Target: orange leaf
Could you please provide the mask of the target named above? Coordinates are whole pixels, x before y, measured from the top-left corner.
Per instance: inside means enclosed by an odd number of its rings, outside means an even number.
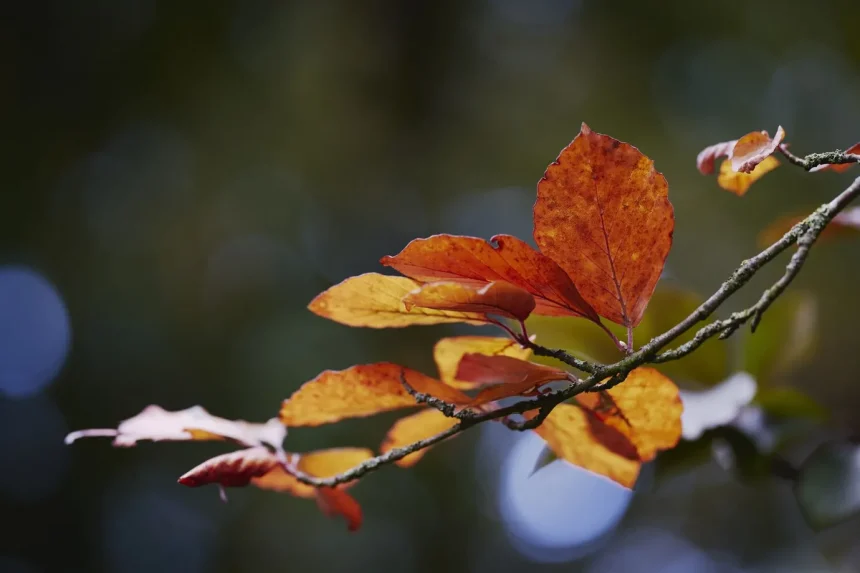
[[[536,305],[533,313],[554,316],[581,316],[597,322],[599,318],[593,308],[584,300],[571,280],[558,264],[516,237],[505,235],[497,235],[491,239],[492,244],[482,239],[472,237],[441,234],[424,239],[413,240],[397,255],[383,257],[380,262],[419,282],[453,281],[475,286],[495,281],[505,281],[532,294]]]
[[[435,409],[425,409],[417,413],[400,419],[392,426],[381,446],[381,452],[385,453],[391,450],[409,445],[417,441],[434,436],[450,428],[460,422],[455,418],[448,417]],[[399,467],[407,468],[416,464],[427,452],[430,448],[424,448],[406,456],[395,462]]]
[[[616,452],[623,451],[626,438],[615,429],[595,421],[591,413],[573,405],[561,404],[556,406],[546,419],[535,431],[545,440],[552,451],[559,457],[575,465],[609,478],[626,487],[630,488],[634,485],[639,472],[640,465],[634,449],[628,444],[625,455]],[[597,438],[591,426],[596,426]],[[613,449],[608,448],[606,444],[613,444]]]
[[[717,178],[718,186],[739,196],[743,196],[754,182],[780,165],[779,161],[774,156],[769,156],[762,161],[749,173],[738,172],[732,169],[731,163],[729,159],[724,160],[720,167],[720,171]]]
[[[857,163],[846,163],[844,164],[826,164],[817,166],[811,169],[810,172],[815,172],[829,170],[839,173],[844,172]],[[844,153],[849,154],[860,155],[860,141],[844,151]]]
[[[345,447],[321,450],[299,454],[290,454],[288,459],[290,464],[302,472],[318,478],[328,478],[346,472],[373,457],[373,452],[366,448],[353,448]],[[254,485],[263,489],[281,492],[287,492],[299,497],[311,498],[316,495],[317,488],[299,481],[293,476],[285,472],[279,464],[269,472],[252,480]],[[354,481],[337,486],[341,488],[350,487],[358,482]]]
[[[358,502],[347,493],[339,488],[330,488],[324,487],[317,491],[316,498],[318,506],[325,515],[332,517],[340,515],[346,519],[347,525],[349,531],[357,531],[360,527],[362,523],[362,511]]]
[[[775,152],[785,136],[783,128],[779,126],[773,140],[769,136],[767,131],[753,132],[746,134],[738,140],[733,147],[730,156],[732,169],[737,172],[744,173],[752,173],[758,165]]]
[[[418,307],[440,310],[487,314],[493,314],[524,321],[535,307],[535,301],[532,295],[524,290],[505,282],[499,281],[480,286],[467,285],[455,282],[436,282],[426,284],[404,297],[403,301],[407,310]]]
[[[444,338],[438,341],[434,348],[434,357],[441,380],[447,384],[462,389],[480,388],[481,384],[456,379],[456,373],[460,361],[465,354],[475,353],[492,356],[497,355],[508,356],[526,361],[532,356],[532,351],[507,338],[475,336],[456,337]]]
[[[555,260],[569,275],[582,295],[600,315],[625,326],[632,327],[639,323],[661,273],[671,245],[674,226],[673,208],[668,199],[668,186],[664,177],[654,169],[653,162],[633,146],[594,132],[584,123],[581,132],[548,168],[538,185],[538,197],[534,209],[534,236],[543,253]]]
[[[150,405],[137,415],[121,422],[116,429],[89,429],[72,432],[64,440],[68,445],[80,438],[93,437],[114,437],[113,445],[119,447],[131,447],[141,440],[162,441],[187,441],[230,440],[248,446],[268,445],[279,450],[286,435],[286,427],[276,419],[272,419],[264,424],[251,423],[240,420],[235,421],[213,416],[202,407],[196,406],[181,411],[167,411],[156,405]]]
[[[227,487],[239,487],[248,485],[253,478],[258,478],[268,473],[279,464],[277,458],[269,449],[262,447],[256,447],[232,452],[214,457],[200,464],[181,476],[178,480],[180,484],[190,487],[197,487],[214,483]]]
[[[823,230],[819,236],[818,241],[827,240],[848,236],[855,236],[860,230],[860,207],[854,207],[837,214]],[[807,214],[802,215],[792,215],[779,218],[766,228],[758,237],[758,243],[763,247],[768,246],[782,238],[794,225],[806,218]]]
[[[424,325],[459,322],[474,324],[482,324],[487,322],[487,318],[481,314],[446,310],[437,310],[419,307],[408,309],[401,300],[421,285],[405,277],[387,276],[375,273],[368,273],[349,278],[318,295],[308,306],[311,311],[320,316],[352,327],[396,328],[417,325]]]
[[[288,399],[284,401],[280,413],[280,421],[287,426],[315,426],[338,421],[345,418],[364,417],[378,413],[417,405],[414,399],[405,389],[400,377],[404,375],[409,385],[418,392],[428,394],[450,403],[459,404],[465,403],[470,399],[465,394],[419,372],[390,363],[377,363],[366,365],[357,365],[341,371],[327,370],[303,385]]]
[[[612,427],[628,438],[634,446],[640,460],[649,461],[655,457],[658,451],[668,449],[676,445],[681,435],[681,414],[683,409],[677,386],[668,378],[654,368],[646,367],[639,367],[630,372],[624,382],[605,392],[580,394],[576,398],[579,403],[590,410],[603,423]]]
[[[481,354],[465,354],[460,362],[456,376],[458,379],[482,385],[500,384],[481,391],[466,407],[474,407],[505,398],[520,395],[551,381],[571,380],[569,373],[560,369],[517,359],[509,356],[489,356]]]

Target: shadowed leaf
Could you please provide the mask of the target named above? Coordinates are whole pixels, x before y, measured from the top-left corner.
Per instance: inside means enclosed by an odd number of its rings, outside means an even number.
[[[538,197],[534,209],[534,237],[542,252],[557,262],[569,275],[583,296],[601,316],[628,327],[639,323],[661,273],[672,242],[674,223],[673,209],[668,199],[668,186],[664,177],[654,169],[653,162],[633,146],[594,132],[583,123],[581,132],[548,168],[538,185]]]
[[[530,293],[509,283],[497,281],[480,286],[476,286],[453,282],[440,282],[428,283],[404,297],[403,302],[407,310],[411,311],[415,307],[449,311],[498,315],[524,321],[535,308],[535,301]]]
[[[491,356],[480,354],[466,354],[460,361],[456,375],[457,379],[481,385],[499,384],[482,390],[466,407],[474,407],[505,398],[520,395],[532,391],[549,382],[563,380],[572,381],[571,374],[561,369],[521,360],[508,356]]]
[[[845,441],[826,443],[820,446],[804,463],[800,469],[799,478],[795,485],[795,494],[804,515],[812,527],[821,529],[834,525],[860,512],[860,445]]]
[[[577,406],[566,404],[560,404],[551,412],[547,418],[535,431],[546,441],[548,446],[561,458],[577,466],[607,477],[625,487],[631,488],[637,479],[641,463],[636,459],[631,459],[629,452],[633,447],[628,443],[626,448],[628,455],[622,455],[608,448],[605,444],[612,441],[609,437],[609,433],[614,436],[614,445],[617,447],[627,439],[613,428],[602,425],[604,429],[603,441],[594,437],[590,419],[593,415]]]
[[[465,404],[470,399],[465,394],[419,372],[390,363],[377,363],[365,365],[357,365],[341,371],[325,371],[312,380],[304,384],[288,399],[284,401],[280,413],[280,419],[286,426],[315,426],[339,421],[346,418],[363,417],[386,411],[416,406],[415,400],[405,389],[401,380],[401,375],[405,377],[408,384],[418,392],[425,393],[453,404]]]
[[[495,281],[505,281],[532,294],[536,304],[534,313],[555,316],[582,316],[594,321],[600,321],[593,308],[585,302],[572,281],[555,262],[516,237],[505,235],[497,235],[491,239],[493,245],[480,238],[440,234],[424,239],[413,240],[398,255],[381,258],[382,264],[393,268],[405,275],[420,282],[453,281],[475,286]]]
[[[532,355],[532,351],[521,346],[516,342],[508,338],[476,336],[460,336],[440,339],[434,347],[434,358],[441,380],[447,384],[460,389],[471,389],[481,387],[480,383],[465,381],[456,379],[456,374],[460,361],[464,355],[473,353],[491,356],[507,356],[527,361]],[[573,321],[577,323],[590,324],[582,321]]]
[[[395,423],[388,432],[381,446],[381,452],[385,453],[393,449],[403,447],[438,434],[459,423],[457,419],[446,416],[436,409],[425,409],[415,414],[402,418]],[[430,448],[424,448],[406,456],[395,462],[399,467],[407,468],[416,464],[427,452]]]
[[[349,278],[318,295],[308,306],[311,311],[320,316],[352,327],[394,328],[421,325],[461,322],[473,324],[482,324],[488,321],[482,314],[447,310],[437,310],[420,307],[407,308],[402,299],[422,285],[408,278],[388,276],[375,273],[368,273]]]
[[[854,207],[845,210],[834,217],[823,230],[820,234],[817,241],[819,244],[823,241],[846,237],[856,237],[860,232],[860,207]],[[806,218],[807,214],[801,215],[792,215],[781,217],[768,226],[758,237],[758,244],[763,248],[772,244],[780,239],[796,224]]]

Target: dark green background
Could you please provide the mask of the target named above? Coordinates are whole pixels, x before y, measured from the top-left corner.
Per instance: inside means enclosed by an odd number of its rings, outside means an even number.
[[[197,403],[224,417],[263,420],[276,414],[280,401],[321,370],[386,359],[432,372],[431,343],[453,329],[423,326],[399,332],[347,329],[304,310],[314,294],[352,274],[379,270],[378,257],[397,252],[409,239],[438,232],[530,235],[535,185],[546,166],[577,133],[581,122],[639,147],[667,177],[678,223],[667,270],[675,283],[707,295],[743,259],[756,252],[756,236],[776,215],[817,206],[847,184],[852,174],[806,174],[785,166],[758,182],[743,200],[723,191],[695,170],[695,154],[706,145],[782,124],[796,153],[843,148],[860,139],[860,40],[855,2],[601,2],[586,0],[175,2],[101,0],[92,2],[20,2],[4,5],[0,22],[0,265],[28,265],[53,282],[70,313],[73,345],[62,373],[45,393],[22,400],[0,398],[0,470],[16,488],[0,488],[0,569],[13,571],[159,572],[188,571],[580,571],[602,562],[601,571],[692,571],[684,552],[695,546],[712,561],[702,571],[819,571],[834,563],[860,568],[858,520],[816,536],[804,525],[785,483],[740,483],[711,464],[677,480],[646,487],[616,533],[589,559],[554,565],[536,565],[516,553],[501,530],[487,469],[475,471],[477,430],[437,449],[412,471],[389,469],[370,476],[353,490],[365,507],[366,527],[357,535],[319,514],[311,502],[258,491],[235,491],[225,507],[212,489],[184,490],[175,477],[223,448],[217,445],[163,444],[113,451],[107,442],[60,445],[70,429],[111,425],[152,403],[180,409]],[[834,429],[860,431],[860,355],[857,351],[859,244],[847,241],[817,248],[796,284],[819,297],[821,334],[816,359],[783,381],[812,393],[833,411]],[[291,433],[286,446],[299,451],[333,445],[377,445],[392,416]],[[780,270],[774,264],[734,304],[748,303]],[[47,479],[37,496],[21,493]]]

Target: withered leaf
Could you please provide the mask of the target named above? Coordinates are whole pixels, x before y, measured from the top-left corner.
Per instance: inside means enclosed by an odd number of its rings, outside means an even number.
[[[470,285],[454,282],[435,282],[426,284],[404,297],[403,302],[407,310],[419,307],[438,310],[497,315],[524,321],[535,308],[535,300],[531,294],[520,288],[503,281],[495,281],[482,285]]]
[[[130,447],[143,440],[160,441],[189,441],[230,440],[246,446],[255,446],[268,445],[276,449],[280,449],[287,432],[286,427],[276,419],[272,419],[264,424],[252,423],[240,420],[230,420],[214,416],[198,405],[181,411],[167,411],[156,405],[149,405],[137,415],[121,422],[116,429],[90,429],[71,432],[64,441],[69,444],[81,438],[94,437],[114,437],[113,445],[119,447]]]
[[[663,175],[656,171],[652,161],[633,146],[594,132],[584,123],[581,131],[548,168],[538,185],[538,197],[534,209],[534,237],[542,252],[557,262],[568,274],[585,300],[602,316],[626,327],[635,326],[640,320],[661,273],[672,242],[674,219],[672,206],[668,199],[668,186]]]

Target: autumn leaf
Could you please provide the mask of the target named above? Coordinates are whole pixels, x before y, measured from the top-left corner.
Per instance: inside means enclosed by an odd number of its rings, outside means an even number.
[[[150,405],[137,415],[121,422],[116,429],[88,429],[70,433],[65,440],[68,445],[81,438],[96,437],[114,437],[113,445],[119,447],[130,447],[143,440],[158,441],[191,441],[230,440],[246,446],[260,446],[267,445],[280,450],[287,431],[286,427],[276,419],[272,419],[264,424],[251,423],[241,420],[235,421],[213,416],[202,407],[196,406],[181,411],[167,411],[156,405]]]
[[[527,392],[532,391],[549,382],[562,380],[573,381],[570,373],[560,369],[517,359],[509,356],[490,356],[482,354],[466,354],[460,361],[456,375],[457,379],[480,385],[495,385],[481,391],[466,407],[475,407],[504,398],[521,395]]]
[[[446,311],[454,311],[470,313],[492,314],[524,321],[535,308],[535,301],[532,295],[523,289],[502,281],[495,281],[480,286],[476,286],[453,282],[437,282],[425,284],[403,298],[403,303],[408,311],[416,307]]]
[[[592,427],[595,423],[592,413],[577,406],[568,404],[557,405],[535,432],[542,437],[553,452],[559,457],[577,466],[606,477],[628,488],[632,488],[638,476],[641,464],[638,459],[635,451],[624,436],[615,429],[597,422],[598,433],[602,430],[601,439],[594,439]],[[614,443],[613,450],[606,446],[610,443]]]
[[[641,461],[651,461],[658,451],[668,449],[676,445],[681,436],[681,416],[683,409],[677,386],[668,378],[652,367],[639,367],[630,372],[624,382],[604,392],[579,394],[576,399],[579,404],[588,409],[604,424],[611,426],[627,437],[634,446]]]
[[[333,488],[327,487],[317,488],[301,482],[285,470],[278,457],[267,448],[259,447],[233,452],[215,457],[200,464],[179,478],[179,483],[191,487],[198,487],[209,484],[218,484],[224,487],[240,487],[252,484],[262,489],[284,492],[300,497],[315,498],[322,511],[329,516],[344,515],[351,531],[357,530],[360,526],[362,518],[361,508],[356,501],[343,490],[353,482]],[[285,457],[287,465],[313,477],[326,478],[345,472],[372,457],[373,453],[365,448],[336,448],[303,454],[289,454]]]
[[[698,154],[697,159],[697,169],[704,175],[708,175],[712,174],[714,170],[715,160],[720,157],[729,156],[737,140],[722,142],[707,147]]]
[[[413,240],[397,255],[383,257],[380,262],[419,282],[453,281],[473,286],[477,286],[496,281],[507,282],[532,294],[536,305],[533,313],[554,316],[581,316],[597,322],[599,318],[596,312],[582,297],[572,281],[557,263],[516,237],[505,235],[498,235],[492,238],[490,243],[480,238],[440,234],[424,239]]]
[[[775,152],[785,137],[785,132],[780,125],[772,140],[767,131],[752,132],[745,135],[738,140],[733,147],[730,156],[731,166],[734,171],[742,173],[753,173],[756,167]]]
[[[717,178],[717,182],[720,187],[739,196],[743,196],[754,182],[780,165],[779,161],[774,157],[770,156],[761,161],[750,173],[738,172],[733,169],[731,163],[728,159],[724,160],[720,167],[720,171]]]
[[[407,308],[403,301],[404,297],[420,287],[419,283],[404,277],[387,276],[376,273],[368,273],[349,278],[318,295],[308,306],[311,311],[320,316],[352,327],[390,328],[460,322],[475,324],[484,324],[489,320],[483,314],[448,310],[437,310],[420,307]]]
[[[837,214],[820,233],[818,241],[823,241],[846,237],[856,236],[860,230],[860,207],[854,207]],[[807,214],[802,215],[791,215],[780,217],[758,235],[758,244],[763,248],[772,244],[780,239],[796,224],[806,218]]]
[[[664,177],[654,169],[653,162],[633,146],[594,132],[584,123],[581,131],[549,167],[538,185],[538,195],[534,210],[534,237],[542,252],[557,262],[571,278],[582,295],[601,316],[627,327],[633,327],[640,321],[662,270],[671,245],[674,226],[673,208],[668,199],[668,186]]]
[[[419,372],[391,363],[377,363],[355,366],[339,371],[327,370],[303,385],[288,399],[284,401],[280,413],[280,421],[287,426],[315,426],[335,422],[347,418],[362,417],[397,409],[417,406],[416,402],[403,386],[401,376],[405,378],[408,384],[415,390],[454,404],[465,404],[470,400],[465,394]]]
[[[442,412],[435,409],[428,408],[417,413],[400,419],[389,430],[380,448],[382,454],[397,448],[406,446],[423,439],[429,438],[449,429],[459,423],[458,419],[445,416]],[[426,454],[429,448],[424,448],[408,455],[395,462],[399,466],[405,468],[412,467]]]
[[[491,356],[507,356],[523,360],[528,360],[532,354],[531,350],[508,338],[477,336],[459,336],[440,339],[434,347],[434,358],[440,378],[445,383],[456,388],[468,390],[479,387],[483,384],[456,379],[456,374],[460,361],[464,355],[473,353]]]
[[[815,172],[828,170],[840,173],[849,169],[857,163],[846,163],[842,164],[828,164],[820,165],[810,169],[810,172]],[[846,154],[860,155],[860,142],[853,145],[843,152]]]

